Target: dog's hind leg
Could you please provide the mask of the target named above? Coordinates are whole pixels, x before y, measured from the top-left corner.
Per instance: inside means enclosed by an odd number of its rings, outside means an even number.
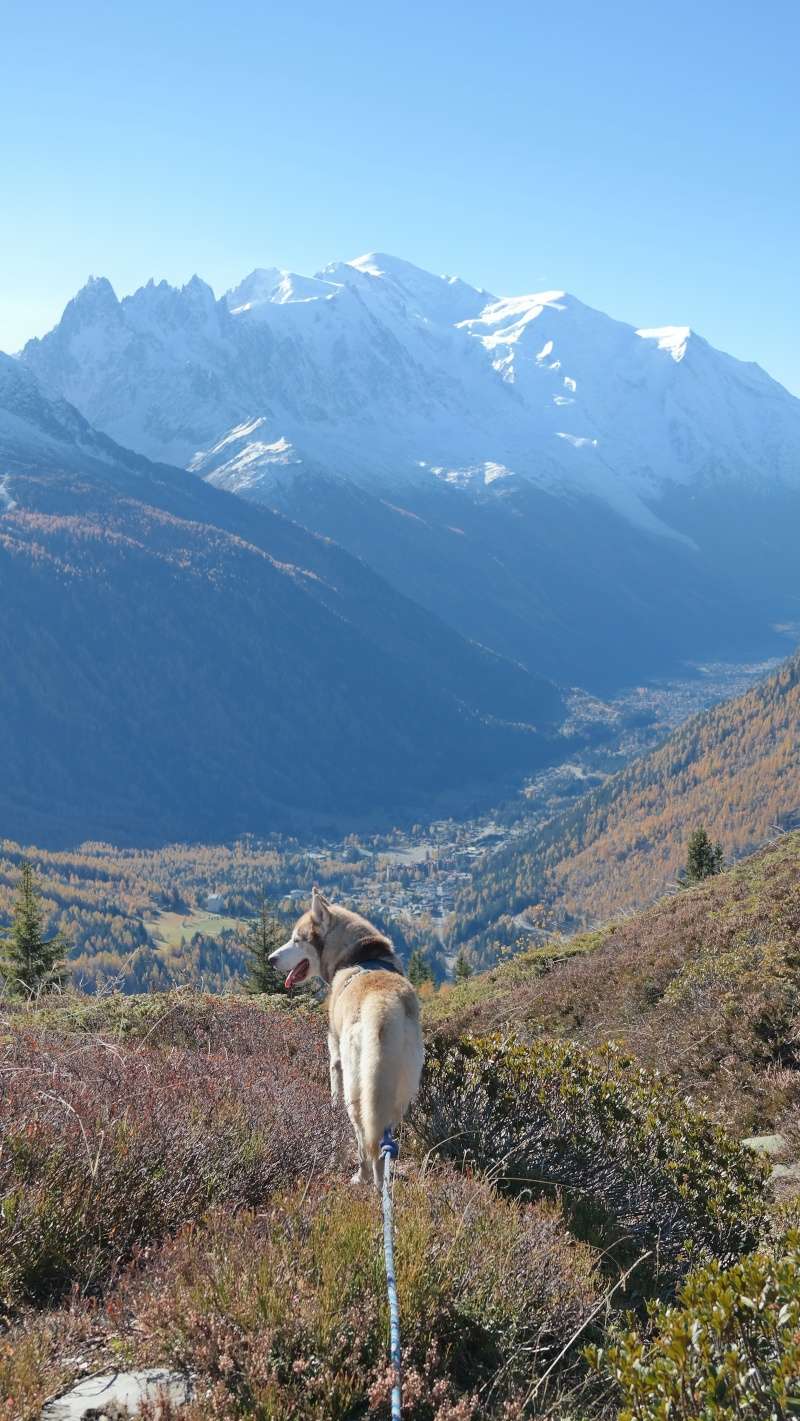
[[[358,1184],[369,1182],[371,1173],[366,1141],[358,1107],[358,1098],[348,1102],[348,1113],[356,1137],[358,1158],[358,1168],[356,1172],[351,1178],[351,1183]]]
[[[360,1040],[357,1033],[350,1033],[344,1044],[340,1065],[346,1109],[356,1138],[358,1154],[358,1169],[352,1177],[351,1183],[368,1183],[371,1175],[362,1117],[362,1099],[360,1073]]]
[[[370,1167],[363,1132],[360,1125],[353,1125],[356,1134],[358,1153],[358,1168],[356,1172],[351,1178],[351,1183],[358,1184],[368,1183],[370,1178]]]
[[[330,1060],[330,1084],[332,1104],[338,1106],[343,1090],[343,1083],[342,1066],[338,1039],[330,1032],[328,1038],[328,1045]]]
[[[384,1160],[381,1150],[382,1137],[387,1129],[392,1129],[401,1121],[405,1103],[398,1094],[398,1077],[402,1077],[404,1035],[402,1018],[395,1013],[377,1019],[373,1030],[367,1037],[364,1050],[360,1107],[360,1114],[370,1172],[376,1189],[382,1189],[384,1170]]]

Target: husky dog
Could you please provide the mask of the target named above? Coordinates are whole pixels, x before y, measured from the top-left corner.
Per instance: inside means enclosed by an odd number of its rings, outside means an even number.
[[[352,1182],[370,1182],[381,1188],[384,1162],[379,1148],[384,1131],[397,1126],[418,1089],[424,1056],[418,1000],[388,939],[357,913],[330,904],[315,886],[310,910],[299,919],[288,942],[270,955],[269,961],[280,973],[289,969],[285,982],[287,990],[316,975],[331,986],[328,1003],[331,1094],[335,1105],[342,1095],[357,1139],[359,1167]]]

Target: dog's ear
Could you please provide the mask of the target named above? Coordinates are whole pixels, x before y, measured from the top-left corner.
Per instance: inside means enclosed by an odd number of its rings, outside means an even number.
[[[311,912],[312,921],[318,926],[322,926],[329,917],[330,913],[329,905],[324,896],[316,886],[312,887]]]

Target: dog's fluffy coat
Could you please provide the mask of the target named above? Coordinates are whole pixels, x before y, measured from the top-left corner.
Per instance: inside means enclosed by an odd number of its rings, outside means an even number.
[[[281,972],[288,970],[288,988],[316,974],[330,985],[328,1008],[331,1093],[335,1104],[342,1094],[357,1139],[359,1164],[354,1180],[381,1186],[383,1171],[380,1143],[385,1129],[397,1127],[418,1089],[424,1056],[418,1000],[389,941],[361,916],[331,903],[314,887],[311,908],[297,923],[289,941],[270,956],[270,962]],[[372,964],[367,971],[358,966],[364,960]],[[385,963],[387,970],[378,969],[377,963]]]

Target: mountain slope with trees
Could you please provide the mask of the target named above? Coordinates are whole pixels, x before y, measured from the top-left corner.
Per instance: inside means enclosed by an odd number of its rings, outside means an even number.
[[[490,940],[520,936],[510,917],[526,911],[529,926],[547,931],[555,927],[591,925],[647,903],[673,883],[684,860],[686,842],[692,829],[703,825],[732,859],[764,843],[777,829],[800,823],[800,652],[749,691],[688,720],[656,750],[629,765],[540,830],[485,860],[476,879],[457,897],[458,940],[478,939],[482,953]]]

